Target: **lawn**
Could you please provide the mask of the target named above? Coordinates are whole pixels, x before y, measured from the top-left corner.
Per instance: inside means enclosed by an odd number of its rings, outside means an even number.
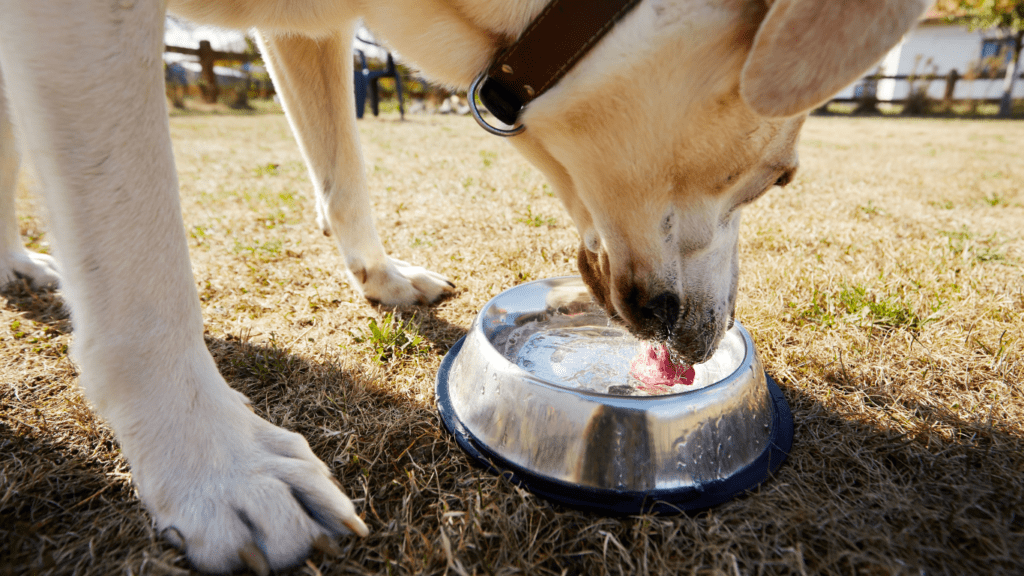
[[[333,242],[318,231],[307,173],[283,115],[184,115],[171,119],[188,240],[206,323],[206,341],[230,384],[250,397],[259,415],[304,435],[316,453],[332,467],[373,533],[367,538],[343,540],[341,557],[314,556],[295,574],[1023,574],[1024,560],[1024,165],[1020,162],[1024,122],[822,117],[809,119],[800,146],[802,167],[795,181],[746,208],[740,246],[742,271],[737,316],[752,333],[766,365],[789,399],[796,422],[795,446],[785,466],[757,491],[699,515],[605,518],[558,508],[473,467],[440,426],[433,400],[433,379],[444,354],[466,331],[476,313],[495,293],[528,280],[575,273],[576,232],[548,185],[506,142],[486,134],[466,117],[388,115],[360,122],[378,225],[390,254],[449,276],[458,286],[458,294],[436,306],[393,310],[372,306],[347,285]],[[0,574],[187,574],[188,563],[155,535],[132,490],[128,469],[109,430],[91,414],[76,387],[76,371],[66,352],[72,337],[59,292],[36,291],[18,283],[3,290],[0,329]],[[48,250],[44,217],[27,172],[18,202],[22,234],[34,249]],[[404,348],[372,339],[370,323],[403,327]]]

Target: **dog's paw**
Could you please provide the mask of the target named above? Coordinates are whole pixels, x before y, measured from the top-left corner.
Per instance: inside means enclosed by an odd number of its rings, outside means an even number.
[[[56,287],[60,279],[55,260],[49,255],[33,252],[20,247],[5,253],[0,253],[0,287],[5,286],[21,277],[27,279],[37,287]]]
[[[354,281],[368,300],[387,306],[404,306],[416,304],[430,304],[454,292],[455,285],[443,276],[421,267],[412,265],[397,259],[388,257],[385,265],[375,270],[366,270],[351,273]]]
[[[142,447],[146,453],[132,459],[133,476],[142,499],[164,538],[183,551],[191,563],[202,572],[225,573],[246,567],[259,575],[301,563],[314,548],[326,551],[337,548],[333,538],[346,534],[368,535],[368,530],[326,466],[313,454],[303,436],[276,427],[253,413],[241,395],[228,390],[218,399],[188,415],[188,420],[172,423],[176,431],[148,430],[144,438],[134,437],[130,442],[136,451]]]

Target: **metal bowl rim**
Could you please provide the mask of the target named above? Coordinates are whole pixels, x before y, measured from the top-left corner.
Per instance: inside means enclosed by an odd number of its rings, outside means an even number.
[[[659,395],[643,396],[632,396],[608,394],[587,390],[572,388],[538,377],[522,368],[501,353],[484,334],[479,321],[498,299],[512,291],[530,285],[555,281],[578,279],[582,280],[580,276],[566,275],[535,280],[511,287],[492,297],[479,311],[467,336],[478,330],[488,346],[483,352],[486,356],[495,358],[507,367],[501,369],[531,383],[559,392],[564,392],[599,399],[602,404],[619,404],[627,406],[634,403],[641,405],[657,401],[665,401],[705,393],[709,393],[718,388],[726,387],[743,376],[754,363],[753,344],[752,337],[740,321],[734,319],[734,327],[738,329],[742,337],[744,350],[743,358],[735,369],[727,376],[711,384],[695,389]]]

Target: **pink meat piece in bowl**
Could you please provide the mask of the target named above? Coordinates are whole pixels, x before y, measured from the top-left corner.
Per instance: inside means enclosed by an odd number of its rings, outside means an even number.
[[[654,344],[643,341],[640,351],[630,364],[630,375],[640,382],[639,388],[648,393],[655,394],[669,392],[669,387],[693,385],[696,370],[691,366],[683,363],[673,363],[669,349],[663,344]]]

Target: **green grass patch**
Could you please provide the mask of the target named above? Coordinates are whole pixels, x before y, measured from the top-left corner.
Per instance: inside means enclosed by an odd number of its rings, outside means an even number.
[[[831,292],[820,291],[815,288],[810,304],[802,307],[792,302],[789,307],[798,308],[798,324],[812,323],[825,328],[832,328],[842,323],[853,324],[869,328],[920,330],[930,319],[916,313],[903,296],[896,293],[878,294],[859,284],[848,285],[843,283],[838,290]]]
[[[417,235],[418,236],[414,236],[410,242],[411,247],[417,248],[420,247],[434,247],[434,242],[426,235],[421,236]]]
[[[279,342],[275,333],[271,333],[269,341],[265,344],[257,345],[248,345],[243,348],[241,354],[230,359],[229,364],[235,371],[235,376],[254,378],[262,383],[272,383],[287,379],[298,365],[298,359],[293,356],[289,348]]]
[[[279,172],[280,165],[275,163],[270,163],[263,165],[259,166],[254,169],[254,175],[258,177],[269,176],[277,176]]]
[[[874,204],[870,199],[866,205],[862,205],[858,207],[861,212],[867,216],[885,215],[886,213],[883,209]]]
[[[548,217],[533,213],[531,207],[527,204],[527,211],[525,215],[515,220],[516,222],[523,223],[529,226],[535,227],[548,226],[554,226],[558,223],[555,217]]]
[[[482,150],[479,152],[484,168],[489,168],[494,162],[497,158],[498,154],[496,152],[488,150]]]
[[[371,319],[366,329],[351,333],[357,343],[369,343],[373,349],[372,358],[379,365],[403,360],[411,357],[426,355],[429,351],[429,347],[418,333],[416,326],[410,320],[404,321],[389,312],[378,323],[377,319]]]
[[[1010,264],[1015,264],[1001,249],[1002,243],[996,233],[984,237],[980,237],[964,226],[958,230],[950,231],[940,231],[939,235],[947,239],[947,247],[954,255],[966,260],[982,263],[994,262]]]
[[[985,203],[992,207],[1003,206],[1008,206],[1009,202],[999,193],[988,193],[984,198]]]
[[[256,258],[267,260],[276,259],[282,255],[282,240],[275,239],[264,242],[254,241],[250,243],[245,243],[235,240],[234,253],[246,253]]]

